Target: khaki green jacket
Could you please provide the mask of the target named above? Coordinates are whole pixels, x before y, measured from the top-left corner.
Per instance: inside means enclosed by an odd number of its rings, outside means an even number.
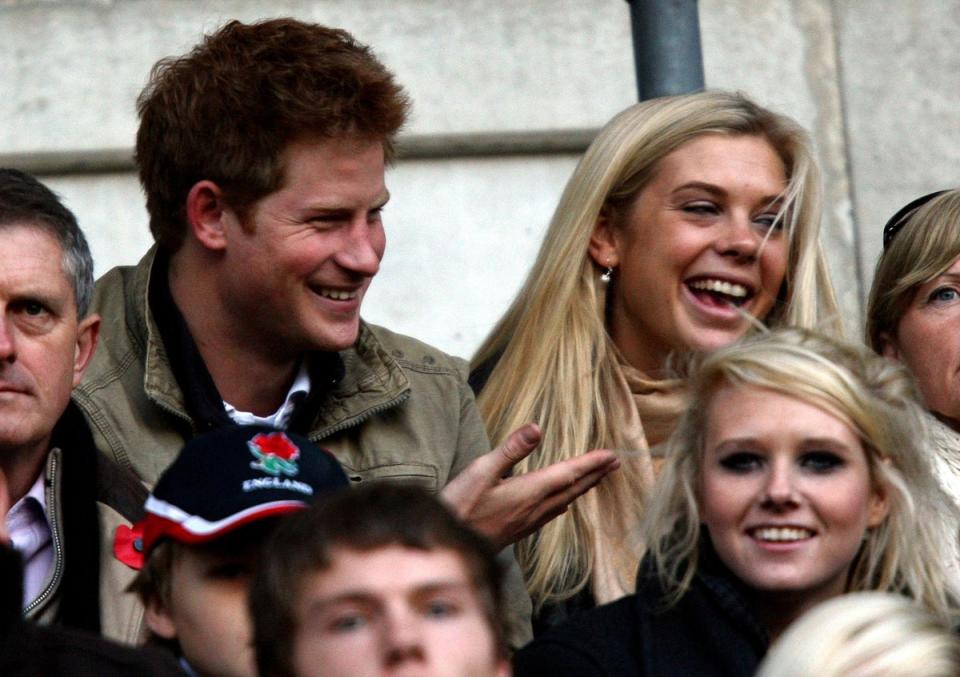
[[[335,454],[354,484],[378,479],[411,482],[436,492],[476,457],[489,450],[487,435],[466,379],[466,364],[419,341],[363,323],[356,345],[342,353],[346,373],[320,404],[309,438]],[[152,486],[183,445],[184,439],[196,433],[171,368],[157,326],[148,307],[147,296],[155,249],[151,249],[136,267],[117,267],[98,280],[91,310],[102,316],[100,343],[81,385],[74,390],[73,398],[87,418],[97,446]],[[514,562],[508,588],[515,627],[524,628],[511,633],[514,646],[529,638],[530,601]]]

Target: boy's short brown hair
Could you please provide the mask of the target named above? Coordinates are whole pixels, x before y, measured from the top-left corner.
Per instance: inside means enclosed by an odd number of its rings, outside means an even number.
[[[496,648],[501,657],[506,657],[502,571],[491,543],[456,518],[437,498],[412,486],[382,484],[367,486],[325,497],[306,510],[286,518],[273,535],[264,552],[251,586],[250,603],[258,671],[266,677],[293,677],[290,659],[297,626],[296,605],[302,582],[309,574],[332,567],[335,548],[368,552],[395,544],[421,550],[453,550],[463,561],[493,635]]]
[[[250,24],[232,21],[207,37],[186,56],[163,58],[153,67],[149,82],[137,101],[140,121],[136,142],[136,158],[150,216],[150,227],[157,244],[171,253],[181,246],[186,233],[185,202],[191,187],[203,179],[217,183],[231,207],[240,212],[283,184],[282,153],[291,141],[303,138],[325,139],[346,136],[383,141],[387,159],[392,158],[393,138],[406,120],[410,104],[407,95],[369,48],[342,30],[285,18]]]

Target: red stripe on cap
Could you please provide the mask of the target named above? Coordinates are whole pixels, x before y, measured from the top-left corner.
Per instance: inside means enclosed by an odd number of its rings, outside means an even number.
[[[167,537],[184,544],[197,544],[209,542],[252,522],[258,521],[273,516],[277,516],[302,510],[308,507],[303,503],[286,501],[281,503],[265,504],[261,509],[248,512],[241,517],[234,521],[225,521],[223,526],[217,530],[201,533],[192,532],[181,523],[155,514],[150,512],[138,525],[142,525],[143,533],[143,555],[148,556],[156,542],[162,538]]]

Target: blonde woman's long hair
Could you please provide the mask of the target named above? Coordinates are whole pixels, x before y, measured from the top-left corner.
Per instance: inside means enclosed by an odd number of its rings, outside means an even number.
[[[616,349],[605,327],[605,285],[598,280],[600,271],[588,254],[589,241],[602,209],[628,205],[651,180],[661,159],[684,144],[705,134],[756,135],[767,140],[783,160],[788,180],[780,215],[789,243],[788,266],[777,304],[765,319],[768,324],[839,329],[839,313],[819,239],[821,204],[820,174],[808,135],[794,120],[762,108],[739,93],[709,92],[651,100],[632,106],[612,119],[593,141],[566,185],[535,263],[517,297],[472,359],[474,368],[497,362],[478,400],[492,442],[497,444],[519,426],[535,420],[544,432],[539,451],[519,464],[516,472],[526,472],[600,448],[624,449],[631,446],[622,431],[632,402],[625,402]],[[517,551],[536,607],[573,597],[593,580],[596,546],[630,562],[619,567],[635,566],[643,545],[638,539],[627,543],[625,531],[643,510],[651,475],[648,454],[644,460],[628,461],[564,514],[518,545]],[[633,590],[632,570],[623,592]]]
[[[847,422],[862,442],[873,484],[884,492],[890,512],[880,525],[867,530],[862,547],[850,570],[847,591],[884,591],[904,594],[918,601],[941,620],[953,621],[957,615],[956,594],[948,570],[957,545],[944,542],[944,533],[957,537],[960,512],[937,483],[926,448],[924,415],[913,381],[905,369],[861,346],[847,345],[801,329],[781,329],[727,346],[703,357],[691,376],[692,404],[681,418],[667,446],[667,460],[645,516],[644,525],[651,561],[671,604],[680,599],[689,588],[697,568],[701,527],[697,489],[702,467],[711,398],[722,387],[728,385],[767,389],[816,405]]]

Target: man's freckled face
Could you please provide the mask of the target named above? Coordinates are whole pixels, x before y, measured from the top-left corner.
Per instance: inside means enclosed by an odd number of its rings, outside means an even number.
[[[282,357],[297,356],[308,351],[335,351],[347,348],[357,340],[362,299],[379,266],[386,244],[381,211],[389,196],[384,183],[384,157],[382,142],[343,139],[293,141],[284,152],[285,177],[281,187],[252,205],[242,222],[236,217],[229,227],[225,270],[219,293],[239,332],[256,345]]]

